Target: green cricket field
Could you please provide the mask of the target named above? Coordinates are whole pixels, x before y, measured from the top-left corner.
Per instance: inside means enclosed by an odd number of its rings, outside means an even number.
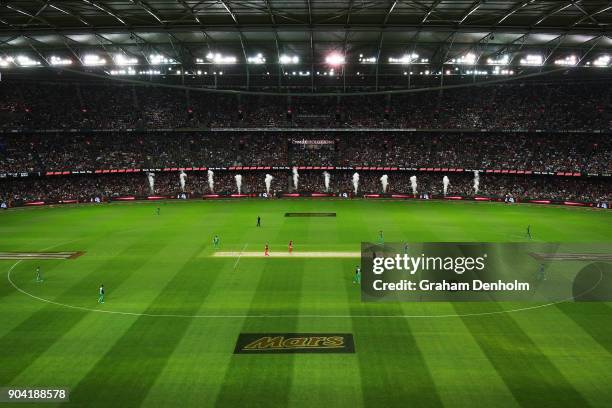
[[[51,403],[44,406],[113,407],[309,407],[320,406],[347,407],[609,407],[612,403],[612,302],[567,302],[541,306],[488,302],[414,302],[362,303],[359,286],[352,281],[362,241],[375,241],[381,229],[387,242],[525,242],[528,224],[535,242],[612,242],[612,211],[549,206],[437,201],[314,200],[278,200],[142,202],[18,209],[0,212],[0,354],[0,388],[69,388],[69,402]],[[235,354],[236,339],[242,333],[351,333],[354,339],[355,353],[289,353]],[[336,212],[336,217],[285,217],[286,212]],[[99,285],[105,285],[105,302],[98,303]],[[293,256],[287,256],[289,240],[293,241]],[[42,283],[36,280],[36,267],[41,269]],[[266,243],[272,256],[262,257]],[[213,246],[213,236],[219,236],[218,249]]]

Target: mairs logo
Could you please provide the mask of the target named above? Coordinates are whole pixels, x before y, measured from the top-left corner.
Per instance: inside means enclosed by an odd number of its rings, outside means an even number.
[[[311,352],[320,353],[355,353],[354,343],[352,334],[306,333],[286,333],[282,334],[278,333],[270,334],[248,333],[243,333],[238,336],[234,354],[247,353],[257,354],[266,353],[307,353]]]

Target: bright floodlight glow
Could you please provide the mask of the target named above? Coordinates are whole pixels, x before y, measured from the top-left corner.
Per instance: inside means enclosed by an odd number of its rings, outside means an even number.
[[[394,64],[410,64],[414,62],[418,59],[419,55],[415,53],[411,53],[413,54],[407,54],[402,56],[398,58],[395,57],[391,57],[388,59],[389,63]]]
[[[611,59],[609,55],[602,55],[597,58],[597,59],[593,61],[593,65],[599,67],[607,67],[609,64]]]
[[[263,64],[266,62],[266,58],[260,53],[257,54],[257,55],[250,57],[247,58],[247,62],[250,64]]]
[[[174,64],[175,62],[172,58],[168,58],[160,54],[151,54],[149,57],[150,63],[153,65]]]
[[[570,66],[575,66],[577,63],[577,59],[575,55],[571,55],[561,59],[559,59],[555,60],[555,65]]]
[[[479,76],[488,75],[488,73],[487,71],[479,70],[468,70],[466,73],[469,75],[474,75]]]
[[[513,75],[515,71],[507,69],[503,69],[498,66],[495,66],[492,72],[493,75]]]
[[[359,56],[359,63],[364,64],[371,64],[376,63],[377,58],[375,57],[364,57],[363,53],[362,55],[361,53]]]
[[[125,66],[134,65],[138,64],[138,59],[136,58],[132,58],[124,56],[126,55],[121,54],[117,54],[114,59],[117,66]]]
[[[286,55],[284,54],[280,56],[279,61],[280,63],[284,65],[295,64],[299,63],[299,57],[294,55],[295,56]]]
[[[111,70],[109,73],[114,76],[119,75],[136,75],[136,71],[131,67],[129,67],[125,69],[115,70]]]
[[[236,57],[232,56],[225,56],[220,53],[208,53],[206,57],[209,61],[214,63],[215,64],[235,64],[237,61]]]
[[[20,67],[31,67],[40,65],[40,62],[33,60],[27,56],[21,55],[20,55],[15,58],[15,60]]]
[[[342,55],[334,53],[335,54],[328,55],[325,59],[326,63],[333,66],[343,65],[345,62],[345,57]]]
[[[84,65],[89,66],[99,66],[104,65],[106,64],[106,60],[104,58],[100,58],[99,56],[91,54],[84,56],[83,61]]]
[[[476,62],[476,55],[472,53],[468,53],[460,57],[452,59],[451,61],[453,64],[468,65],[474,65]]]
[[[8,67],[10,64],[14,62],[14,59],[11,57],[0,57],[0,67]]]
[[[529,66],[539,66],[543,65],[543,59],[541,55],[537,55],[531,54],[520,60],[520,64],[522,65]]]
[[[73,60],[61,58],[56,56],[51,56],[49,60],[49,63],[52,65],[56,66],[71,65]]]
[[[509,63],[509,57],[508,55],[504,55],[496,59],[494,58],[488,58],[487,60],[487,64],[492,65],[508,65]]]
[[[143,70],[139,71],[139,74],[142,75],[161,75],[161,72],[158,70],[153,70],[149,69],[147,70]]]

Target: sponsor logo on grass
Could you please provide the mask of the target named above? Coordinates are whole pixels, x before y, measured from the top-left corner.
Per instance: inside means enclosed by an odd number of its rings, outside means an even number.
[[[355,348],[352,334],[342,333],[264,333],[241,333],[237,340],[234,353],[237,354],[249,353],[253,354],[272,353],[355,353]]]

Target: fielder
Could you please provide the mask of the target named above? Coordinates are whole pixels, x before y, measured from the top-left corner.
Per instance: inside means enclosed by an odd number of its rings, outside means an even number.
[[[547,280],[545,270],[545,265],[542,263],[540,266],[538,271],[536,275],[536,279],[539,281],[542,281]]]
[[[361,278],[361,271],[360,266],[356,266],[355,271],[354,277],[353,279],[353,283],[355,283],[360,284]]]
[[[529,238],[530,241],[532,238],[531,231],[531,227],[532,226],[528,225],[526,233],[528,238]]]
[[[100,285],[99,292],[99,294],[98,303],[103,304],[104,302],[105,294],[105,290],[103,285]]]

